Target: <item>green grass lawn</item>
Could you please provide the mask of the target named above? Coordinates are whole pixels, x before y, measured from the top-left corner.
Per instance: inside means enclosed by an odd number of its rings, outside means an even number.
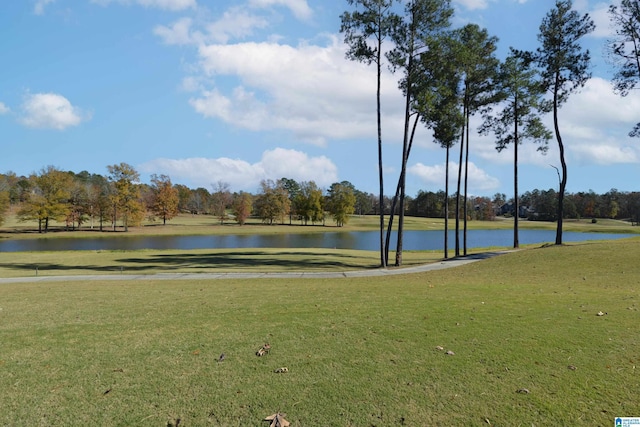
[[[328,271],[346,271],[378,268],[380,264],[378,253],[373,251],[324,249],[325,248],[299,249],[258,248],[253,249],[158,250],[114,251],[58,251],[8,252],[0,255],[0,277],[89,275],[116,274],[206,273],[239,272]],[[403,251],[403,267],[433,262],[442,258],[442,251]],[[395,260],[393,252],[389,258]]]
[[[0,423],[13,426],[86,425],[166,426],[180,419],[180,426],[268,426],[261,419],[281,410],[293,426],[483,426],[612,425],[616,416],[640,416],[640,333],[640,247],[638,239],[523,250],[454,269],[415,274],[372,278],[275,280],[113,281],[0,284]],[[273,346],[270,354],[258,358],[254,352],[267,341]],[[288,367],[289,373],[273,373],[279,367]]]

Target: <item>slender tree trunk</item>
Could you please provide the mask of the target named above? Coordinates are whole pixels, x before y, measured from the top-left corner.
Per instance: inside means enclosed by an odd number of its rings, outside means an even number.
[[[559,191],[558,198],[557,216],[556,245],[562,245],[564,206],[564,196],[567,180],[567,167],[564,154],[564,147],[560,133],[558,122],[558,97],[559,75],[556,75],[556,83],[554,89],[554,101],[553,108],[554,128],[559,148],[561,165],[562,169],[562,174]]]
[[[449,200],[448,196],[449,192],[449,165],[450,147],[451,146],[447,145],[446,150],[446,155],[445,178],[445,203],[444,234],[444,258],[447,259],[448,257],[448,227],[449,205]]]
[[[466,124],[465,124],[461,133],[461,139],[459,161],[458,169],[457,186],[456,196],[455,215],[455,256],[458,257],[460,256],[460,235],[459,237],[460,229],[460,196],[462,177],[462,165],[465,141],[465,134]],[[466,102],[463,109],[463,116],[466,117]]]
[[[468,217],[468,174],[469,152],[469,110],[467,109],[465,120],[466,124],[466,136],[465,159],[464,186],[464,203],[463,212],[464,216],[463,221],[463,255],[467,257],[467,239]]]
[[[413,64],[413,56],[409,55],[407,67],[407,83],[405,109],[405,118],[402,157],[401,172],[401,179],[399,205],[399,212],[397,242],[395,259],[395,266],[402,266],[403,229],[404,223],[404,205],[405,191],[406,173],[409,151],[409,131],[410,121],[411,99],[411,84],[412,86],[411,76]]]
[[[514,106],[514,116],[515,120],[514,133],[514,205],[515,209],[514,218],[514,241],[513,245],[514,249],[519,248],[519,206],[518,183],[518,148],[519,144],[518,125],[518,95],[516,90]]]
[[[385,256],[388,265],[388,258],[390,246],[391,234],[392,230],[395,211],[399,203],[400,196],[405,179],[406,167],[405,170],[401,172],[397,185],[396,190],[394,197],[392,201],[391,210],[387,230],[385,246]],[[420,116],[418,114],[414,123],[409,141],[408,147],[406,155],[407,159],[409,158],[415,133]],[[400,238],[400,234],[398,231],[398,238]],[[397,214],[400,215],[400,212]]]
[[[388,266],[389,252],[390,248],[391,236],[395,215],[395,211],[397,207],[399,198],[401,182],[402,182],[402,172],[401,175],[398,180],[398,181],[392,202],[391,207],[388,224],[386,232],[385,249],[385,255],[387,264]]]
[[[376,96],[377,100],[377,115],[378,149],[378,161],[379,183],[379,199],[380,211],[379,215],[380,237],[380,259],[382,269],[387,267],[388,252],[385,249],[384,232],[385,224],[383,204],[384,204],[384,189],[383,166],[382,138],[381,121],[381,59],[382,35],[379,31],[378,38],[377,61],[377,92]],[[378,23],[378,28],[381,29],[381,23]]]

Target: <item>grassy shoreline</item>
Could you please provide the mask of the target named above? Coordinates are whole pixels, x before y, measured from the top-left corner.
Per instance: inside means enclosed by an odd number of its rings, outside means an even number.
[[[640,309],[640,246],[637,238],[523,250],[454,269],[376,278],[314,279],[274,279],[37,283],[3,284],[0,289],[0,420],[5,425],[124,425],[159,426],[180,420],[180,426],[264,426],[263,418],[275,412],[285,412],[292,426],[507,425],[612,425],[616,416],[636,416],[640,411],[637,391],[639,386],[640,336],[637,332]],[[270,355],[256,358],[254,351],[267,341],[273,346]],[[273,373],[279,367],[288,367],[288,374]]]
[[[227,235],[302,233],[318,233],[342,231],[375,231],[379,229],[379,218],[375,216],[352,216],[344,227],[336,227],[330,220],[324,225],[301,225],[297,220],[290,224],[264,225],[259,220],[251,219],[243,226],[230,222],[221,225],[215,217],[203,215],[187,215],[183,214],[164,225],[157,222],[146,222],[140,227],[131,227],[126,234],[120,226],[115,231],[105,226],[101,233],[97,224],[85,224],[78,230],[66,230],[64,224],[52,223],[49,233],[38,233],[37,226],[31,223],[20,223],[11,215],[0,229],[0,239],[63,238],[102,237],[106,238],[125,235],[205,235],[210,234]],[[603,219],[594,224],[590,219],[564,221],[564,231],[619,233],[640,233],[640,227],[633,226],[627,221]],[[438,218],[405,217],[405,230],[444,230],[444,220]],[[513,219],[500,218],[493,221],[469,221],[468,229],[513,229]],[[556,223],[534,221],[520,221],[520,229],[536,229],[555,230]],[[454,225],[450,223],[450,230]]]

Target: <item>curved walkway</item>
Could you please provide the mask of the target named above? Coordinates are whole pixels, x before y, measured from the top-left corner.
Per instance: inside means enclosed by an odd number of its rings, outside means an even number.
[[[496,251],[470,255],[466,257],[460,257],[417,266],[383,269],[358,270],[335,272],[302,272],[244,273],[240,272],[202,273],[176,273],[142,274],[135,275],[129,274],[94,275],[52,276],[39,276],[4,278],[0,278],[0,283],[45,282],[89,281],[100,280],[104,281],[139,280],[189,280],[232,279],[277,278],[336,278],[359,277],[376,277],[418,273],[457,267],[511,252],[513,251]]]

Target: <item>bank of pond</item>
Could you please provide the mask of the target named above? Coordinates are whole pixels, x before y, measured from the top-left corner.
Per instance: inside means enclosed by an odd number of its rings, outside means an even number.
[[[304,233],[285,233],[273,235],[178,235],[174,236],[158,235],[125,235],[101,237],[66,238],[46,237],[34,239],[10,239],[0,241],[0,252],[91,250],[133,250],[150,249],[154,250],[179,249],[272,248],[329,248],[363,250],[378,250],[380,238],[378,231],[354,231],[350,232]],[[467,248],[500,247],[513,247],[513,230],[469,230],[467,236]],[[427,231],[410,230],[404,232],[403,245],[404,250],[442,250],[444,246],[444,236],[442,231],[431,230]],[[609,240],[637,236],[634,234],[563,232],[563,242],[576,242],[594,240]],[[519,230],[519,244],[541,244],[555,242],[555,230]],[[455,232],[450,229],[448,237],[450,249],[455,247]],[[393,233],[391,248],[395,248],[397,235]],[[462,234],[459,243],[462,245]]]

